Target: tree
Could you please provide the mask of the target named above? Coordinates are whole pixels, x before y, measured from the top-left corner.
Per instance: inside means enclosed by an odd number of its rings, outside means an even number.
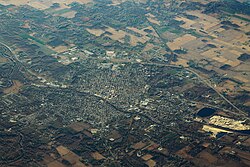
[[[51,7],[51,8],[56,9],[54,8],[59,8],[60,6],[60,4],[58,3],[53,3]]]

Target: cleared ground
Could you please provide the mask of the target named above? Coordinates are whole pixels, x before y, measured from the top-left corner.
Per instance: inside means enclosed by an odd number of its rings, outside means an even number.
[[[44,1],[36,0],[0,0],[0,4],[6,5],[10,5],[11,4],[19,6],[22,5],[28,5],[38,9],[43,10],[48,8],[54,3],[59,3],[62,8],[67,8],[67,5],[71,4],[73,2],[77,2],[83,4],[94,2],[91,0],[42,0]]]
[[[14,84],[10,87],[3,90],[3,91],[5,94],[14,93],[18,93],[19,91],[23,85],[20,81],[16,80],[14,80],[13,83]]]

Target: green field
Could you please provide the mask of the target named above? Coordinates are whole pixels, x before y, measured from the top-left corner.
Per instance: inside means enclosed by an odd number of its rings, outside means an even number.
[[[29,35],[30,34],[20,34],[20,38],[21,37],[24,39],[30,39],[34,41],[35,41],[40,44],[45,45],[45,42],[41,41],[41,40]]]

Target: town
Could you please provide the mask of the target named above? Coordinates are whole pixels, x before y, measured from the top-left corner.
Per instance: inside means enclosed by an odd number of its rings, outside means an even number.
[[[0,166],[40,167],[131,166],[170,166],[212,166],[239,167],[250,166],[250,121],[249,117],[250,105],[250,45],[249,41],[250,23],[249,2],[242,0],[196,0],[182,1],[160,0],[109,0],[105,1],[95,0],[21,0],[17,2],[13,0],[0,0],[0,146]]]

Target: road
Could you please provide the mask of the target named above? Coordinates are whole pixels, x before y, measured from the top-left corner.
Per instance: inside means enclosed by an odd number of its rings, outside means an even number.
[[[0,45],[1,45],[7,48],[11,53],[13,57],[5,57],[7,58],[11,61],[14,62],[17,68],[16,70],[20,70],[22,66],[24,70],[30,75],[35,78],[39,81],[43,80],[46,81],[46,79],[40,76],[39,76],[35,73],[29,69],[26,68],[24,64],[23,66],[23,64],[18,58],[11,48],[7,45],[1,42],[0,41]]]
[[[200,81],[204,83],[206,85],[212,89],[222,98],[236,110],[241,114],[246,115],[247,115],[247,113],[241,110],[231,102],[222,94],[214,87],[212,85],[208,80],[203,78],[202,76],[192,69],[188,67],[183,67],[174,65],[158,63],[139,62],[138,62],[131,60],[125,60],[123,61],[119,59],[120,60],[112,59],[114,60],[110,60],[114,62],[127,63],[135,63],[145,65],[151,65],[163,67],[170,67],[174,68],[183,69],[187,71],[188,71],[193,74],[200,79]]]
[[[212,85],[208,80],[203,78],[202,76],[192,69],[188,67],[183,67],[175,65],[166,64],[149,62],[140,62],[136,61],[129,59],[131,60],[125,59],[111,59],[110,61],[114,62],[127,63],[135,63],[145,65],[151,65],[163,67],[169,67],[173,68],[184,69],[187,71],[188,71],[198,77],[202,83],[203,82],[206,85],[212,89],[223,99],[229,104],[236,110],[241,114],[246,115],[247,115],[246,112],[245,112],[241,110],[236,106],[222,94],[214,87]],[[36,74],[30,70],[25,68],[25,67],[20,61],[12,50],[9,46],[1,42],[0,43],[0,44],[4,46],[12,53],[13,57],[13,58],[10,57],[11,61],[12,60],[14,59],[18,64],[22,65],[27,72],[33,76],[34,76],[37,78],[38,78]],[[46,80],[45,78],[42,79]],[[41,79],[40,77],[39,81]]]

